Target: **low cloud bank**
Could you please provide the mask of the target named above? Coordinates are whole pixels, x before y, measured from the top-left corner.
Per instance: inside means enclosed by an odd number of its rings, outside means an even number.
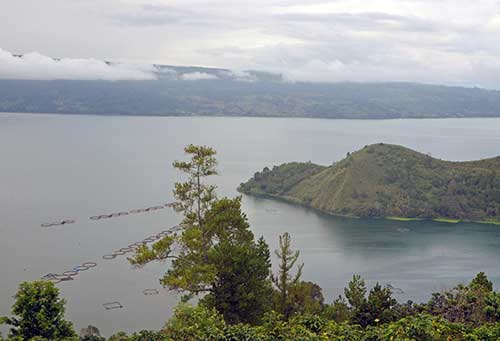
[[[217,79],[219,78],[215,75],[207,73],[201,72],[191,72],[193,73],[188,73],[182,74],[179,78],[183,80],[191,81],[200,80],[208,80]]]
[[[500,64],[495,64],[493,60],[489,60],[485,63],[475,63],[471,71],[461,67],[462,74],[454,74],[455,66],[448,69],[441,63],[431,66],[421,62],[411,60],[410,56],[404,60],[392,58],[380,58],[386,62],[367,60],[356,60],[348,62],[333,58],[329,61],[322,60],[315,55],[302,56],[296,49],[287,50],[288,55],[296,57],[284,61],[285,66],[276,66],[276,61],[265,57],[258,59],[259,69],[264,71],[245,71],[213,69],[201,70],[186,70],[172,66],[147,64],[121,63],[108,63],[104,61],[95,59],[74,59],[70,58],[56,59],[34,52],[18,56],[0,48],[0,79],[64,80],[104,80],[109,81],[132,80],[153,80],[157,79],[187,81],[220,80],[229,80],[241,82],[273,81],[298,82],[340,82],[344,81],[367,82],[378,82],[382,73],[384,81],[409,81],[425,83],[433,83],[434,78],[429,75],[429,69],[433,70],[432,75],[447,70],[446,85],[476,85],[464,83],[464,79],[472,79],[472,71],[486,79],[488,74],[495,75],[500,68]],[[453,60],[447,59],[446,63],[453,66],[462,65],[464,60]],[[277,51],[267,49],[263,55],[276,55]],[[491,69],[485,69],[483,65],[489,65]],[[491,78],[491,84],[496,81]],[[463,74],[468,70],[470,74]],[[280,50],[285,49],[281,45]]]
[[[208,80],[214,80],[228,77],[236,81],[254,81],[255,77],[245,72],[229,71],[225,74],[216,74],[198,71],[194,72],[179,72],[167,66],[148,64],[118,63],[109,63],[101,60],[93,59],[77,59],[67,58],[57,59],[34,52],[21,55],[14,55],[10,52],[0,48],[0,79],[51,80],[106,80],[110,81],[129,80],[152,80],[160,78],[165,79],[189,81]]]
[[[55,80],[59,79],[72,80],[143,80],[156,79],[154,65],[142,65],[127,63],[116,63],[110,64],[100,60],[92,59],[73,59],[65,58],[57,60],[34,51],[20,56],[15,56],[11,53],[0,48],[0,79],[22,79],[45,80]]]

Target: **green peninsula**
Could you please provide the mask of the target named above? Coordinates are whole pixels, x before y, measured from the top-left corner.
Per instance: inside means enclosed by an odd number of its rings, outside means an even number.
[[[404,220],[419,219],[432,219],[449,222],[472,221],[495,223],[500,222],[500,157],[474,161],[460,162],[444,161],[401,146],[381,143],[367,146],[358,151],[347,154],[346,158],[329,166],[322,166],[311,163],[287,163],[257,172],[251,179],[239,186],[238,190],[245,194],[277,198],[309,207],[331,214],[355,217],[387,218]]]

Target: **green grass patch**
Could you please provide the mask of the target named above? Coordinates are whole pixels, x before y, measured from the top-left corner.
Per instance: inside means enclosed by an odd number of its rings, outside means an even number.
[[[439,222],[455,224],[463,222],[466,223],[476,223],[485,224],[496,225],[500,226],[500,221],[468,221],[457,219],[437,218],[433,219],[415,218],[399,217],[389,216],[391,217],[386,217],[384,218],[388,220],[399,221],[426,221],[431,220],[437,222]]]
[[[489,224],[496,225],[500,226],[500,221],[478,221],[477,223],[485,224]]]
[[[462,222],[461,220],[457,219],[452,219],[440,218],[436,218],[431,220],[438,222],[452,223],[454,224]]]
[[[386,217],[385,219],[389,220],[400,221],[420,221],[424,219],[419,218],[415,218],[399,217]]]

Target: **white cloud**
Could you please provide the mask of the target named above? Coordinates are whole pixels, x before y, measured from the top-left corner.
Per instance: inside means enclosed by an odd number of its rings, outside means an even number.
[[[219,75],[223,78],[229,78],[235,81],[248,82],[255,82],[259,79],[256,76],[247,71],[237,70],[228,70],[224,71],[219,71]]]
[[[207,73],[201,72],[191,72],[193,73],[188,73],[182,74],[179,78],[183,80],[191,81],[200,80],[208,80],[217,79],[219,78],[215,75]]]
[[[380,81],[403,80],[500,88],[500,78],[493,76],[500,73],[500,44],[498,44],[500,24],[500,0],[379,0],[375,1],[357,0],[255,0],[251,2],[219,0],[54,0],[41,2],[37,0],[17,0],[13,1],[0,1],[0,41],[5,49],[19,53],[36,50],[48,56],[63,57],[95,57],[102,60],[117,60],[176,65],[200,65],[241,70],[265,70],[285,74],[288,79],[307,80],[369,80]]]
[[[25,79],[48,80],[62,79],[99,80],[138,80],[155,79],[154,68],[152,65],[142,65],[126,63],[109,64],[103,61],[92,59],[71,59],[65,58],[58,60],[48,57],[36,52],[27,53],[22,56],[14,56],[10,52],[0,49],[0,79]]]

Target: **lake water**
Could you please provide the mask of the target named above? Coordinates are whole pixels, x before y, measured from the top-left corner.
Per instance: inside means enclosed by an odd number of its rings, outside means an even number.
[[[171,168],[173,160],[183,158],[182,149],[188,143],[211,145],[218,150],[220,176],[216,177],[220,195],[235,196],[237,186],[263,167],[290,161],[307,161],[328,164],[367,144],[380,142],[400,144],[448,160],[470,160],[500,155],[500,119],[397,120],[373,121],[301,119],[233,118],[109,117],[2,113],[0,121],[0,316],[9,314],[18,283],[25,280],[34,280],[49,272],[61,272],[87,261],[97,261],[97,267],[81,273],[72,281],[57,284],[67,301],[67,316],[79,329],[90,324],[97,326],[106,337],[119,330],[159,329],[170,315],[179,297],[161,288],[158,281],[168,264],[154,264],[141,269],[132,269],[124,257],[103,261],[102,256],[178,223],[179,217],[169,209],[97,221],[89,220],[89,216],[163,204],[172,200],[172,187],[180,175]],[[451,224],[432,222],[399,222],[379,220],[355,220],[332,217],[299,207],[269,200],[244,197],[244,208],[256,236],[263,235],[274,250],[278,235],[286,231],[291,233],[294,248],[301,249],[301,259],[305,264],[303,279],[320,283],[328,302],[338,296],[353,274],[361,274],[371,285],[378,282],[400,288],[405,292],[395,296],[400,300],[426,301],[431,293],[471,279],[478,271],[485,271],[498,288],[500,284],[500,227],[475,224]],[[39,224],[64,218],[75,219],[76,223],[60,227],[42,228]],[[120,301],[123,309],[105,310],[102,303]],[[144,296],[142,290],[155,287],[160,293],[156,296]]]

